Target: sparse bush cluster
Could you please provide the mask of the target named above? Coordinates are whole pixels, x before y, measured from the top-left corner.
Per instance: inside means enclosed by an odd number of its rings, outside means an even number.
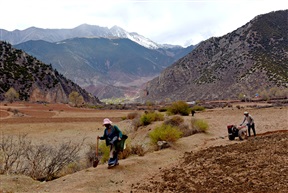
[[[173,115],[178,114],[185,116],[189,115],[191,110],[189,106],[186,102],[182,101],[179,101],[172,103],[172,105],[168,107],[167,112],[169,115]]]
[[[180,138],[182,137],[182,132],[176,127],[170,125],[162,124],[162,125],[157,127],[152,131],[149,134],[150,139],[152,144],[155,145],[156,145],[158,141],[174,142]]]
[[[157,110],[160,112],[166,112],[168,108],[164,106],[162,107],[161,107]]]
[[[20,135],[16,138],[12,136],[8,136],[2,135],[0,143],[0,174],[21,174],[29,176],[34,179],[42,181],[47,180],[51,180],[57,178],[63,170],[66,167],[73,163],[77,163],[79,158],[78,154],[82,145],[83,144],[72,144],[70,140],[70,142],[66,142],[58,146],[54,146],[46,145],[42,144],[38,145],[33,144],[27,137],[27,135]]]
[[[19,94],[12,86],[5,94],[5,99],[11,103],[19,99]]]
[[[136,145],[131,147],[131,154],[134,154],[140,156],[144,156],[145,152],[143,146],[138,144]]]
[[[206,132],[208,128],[208,124],[206,121],[198,119],[192,119],[191,122],[190,126],[184,122],[184,120],[181,116],[175,115],[177,116],[174,116],[165,120],[163,124],[170,125],[177,128],[181,133],[182,131],[182,137],[186,137],[200,132]]]
[[[141,116],[140,121],[140,125],[145,126],[151,124],[152,122],[159,121],[163,121],[164,119],[164,115],[160,113],[154,112],[147,112]]]
[[[73,105],[77,107],[83,104],[84,103],[84,99],[82,95],[75,91],[72,91],[69,95],[69,100]]]
[[[134,119],[137,117],[140,117],[140,114],[139,113],[135,111],[136,112],[132,112],[127,115],[127,119],[133,120]]]
[[[136,145],[132,146],[132,145],[128,143],[126,146],[126,147],[123,151],[119,153],[119,159],[125,159],[129,157],[131,155],[133,155],[144,156],[145,152],[143,147],[141,146],[143,145]]]
[[[180,126],[178,127],[181,132],[183,133],[182,136],[183,137],[187,137],[195,134],[198,132],[196,132],[192,129],[190,128],[188,124],[180,124],[182,125],[178,125]]]
[[[192,130],[196,133],[197,133],[201,132],[206,133],[209,127],[208,123],[204,120],[200,119],[193,119],[191,120],[191,124]]]
[[[140,145],[135,145],[133,147],[129,141],[129,140],[124,143],[126,143],[125,148],[122,152],[119,153],[119,155],[118,159],[125,159],[132,155],[144,156],[145,152],[143,147]],[[99,153],[98,158],[102,164],[106,163],[109,160],[110,148],[108,145],[107,147],[105,142],[101,142],[99,146]],[[95,149],[96,148],[95,144],[90,144],[89,146],[90,148],[86,154],[86,163],[87,167],[91,167],[92,165],[92,161],[96,158]]]
[[[205,109],[205,107],[197,105],[195,105],[191,108],[191,112],[193,109],[195,112],[198,111],[204,111]]]
[[[287,98],[288,96],[288,89],[286,88],[282,88],[282,89],[277,87],[273,87],[269,89],[265,89],[259,90],[259,94],[262,99],[267,100],[274,98]]]
[[[104,163],[108,161],[109,160],[109,156],[110,150],[109,146],[106,146],[105,142],[101,142],[99,146],[99,156],[101,157],[100,161],[102,162],[100,163]],[[93,151],[94,153],[94,150]]]
[[[175,116],[174,116],[170,118],[165,120],[164,123],[164,124],[173,126],[177,126],[181,125],[184,121],[184,120],[181,116],[177,115]]]
[[[137,131],[137,129],[141,126],[140,117],[136,117],[136,118],[132,120],[132,126],[133,126],[135,131]]]

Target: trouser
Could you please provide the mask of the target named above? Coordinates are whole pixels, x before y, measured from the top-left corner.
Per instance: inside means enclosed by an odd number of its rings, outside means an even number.
[[[118,161],[118,153],[120,153],[116,150],[115,149],[115,145],[111,145],[110,148],[110,153],[108,163],[108,165],[117,165]]]
[[[255,137],[256,135],[255,125],[254,122],[251,126],[248,122],[247,127],[248,125],[248,132],[249,136],[251,136],[250,131],[252,129]]]
[[[114,158],[115,154],[115,146],[114,145],[110,145],[110,151],[109,158]]]
[[[109,140],[110,146],[110,152],[109,156],[110,158],[114,158],[115,156],[116,151],[115,146],[115,142],[116,142],[118,138],[116,135],[113,139]]]

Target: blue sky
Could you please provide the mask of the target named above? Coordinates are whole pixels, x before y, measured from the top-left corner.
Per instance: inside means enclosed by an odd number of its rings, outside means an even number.
[[[73,28],[85,23],[109,28],[116,25],[129,32],[136,32],[158,43],[165,43],[186,46],[193,44],[194,45],[213,36],[222,36],[240,27],[258,15],[267,13],[274,11],[288,9],[288,2],[283,0],[202,0],[0,0],[1,11],[0,12],[0,29],[4,29],[10,31],[17,29],[22,30],[34,26],[34,27],[55,29],[64,28]]]

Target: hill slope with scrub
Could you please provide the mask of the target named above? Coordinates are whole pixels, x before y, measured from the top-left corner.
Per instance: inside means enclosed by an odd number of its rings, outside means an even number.
[[[202,42],[190,53],[167,68],[157,77],[147,83],[145,91],[146,95],[142,99],[160,101],[164,99],[192,101],[201,100],[237,99],[240,94],[244,94],[250,97],[254,97],[256,93],[274,87],[279,87],[279,96],[282,88],[288,88],[288,54],[288,37],[287,33],[288,29],[287,20],[288,10],[282,10],[258,16],[243,26],[221,37],[214,37]]]
[[[95,104],[101,103],[97,97],[93,96],[76,84],[70,80],[66,79],[64,76],[54,69],[53,69],[51,65],[47,65],[33,57],[22,51],[14,48],[9,44],[5,42],[0,42],[0,76],[1,74],[0,83],[0,101],[3,101],[5,98],[5,94],[10,88],[14,88],[19,94],[19,100],[31,101],[38,102],[36,101],[47,102],[60,102],[65,103],[69,102],[69,94],[74,91],[80,94],[83,98],[85,102]]]

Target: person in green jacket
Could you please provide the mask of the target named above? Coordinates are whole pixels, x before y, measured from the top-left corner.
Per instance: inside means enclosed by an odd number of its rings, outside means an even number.
[[[106,117],[103,121],[103,126],[104,124],[105,128],[103,136],[98,136],[97,138],[101,140],[105,140],[107,146],[110,146],[110,153],[108,162],[108,166],[114,166],[119,164],[118,161],[118,157],[119,151],[116,147],[117,142],[121,141],[123,135],[121,131],[116,125],[112,125],[112,121],[111,121],[107,118]]]

